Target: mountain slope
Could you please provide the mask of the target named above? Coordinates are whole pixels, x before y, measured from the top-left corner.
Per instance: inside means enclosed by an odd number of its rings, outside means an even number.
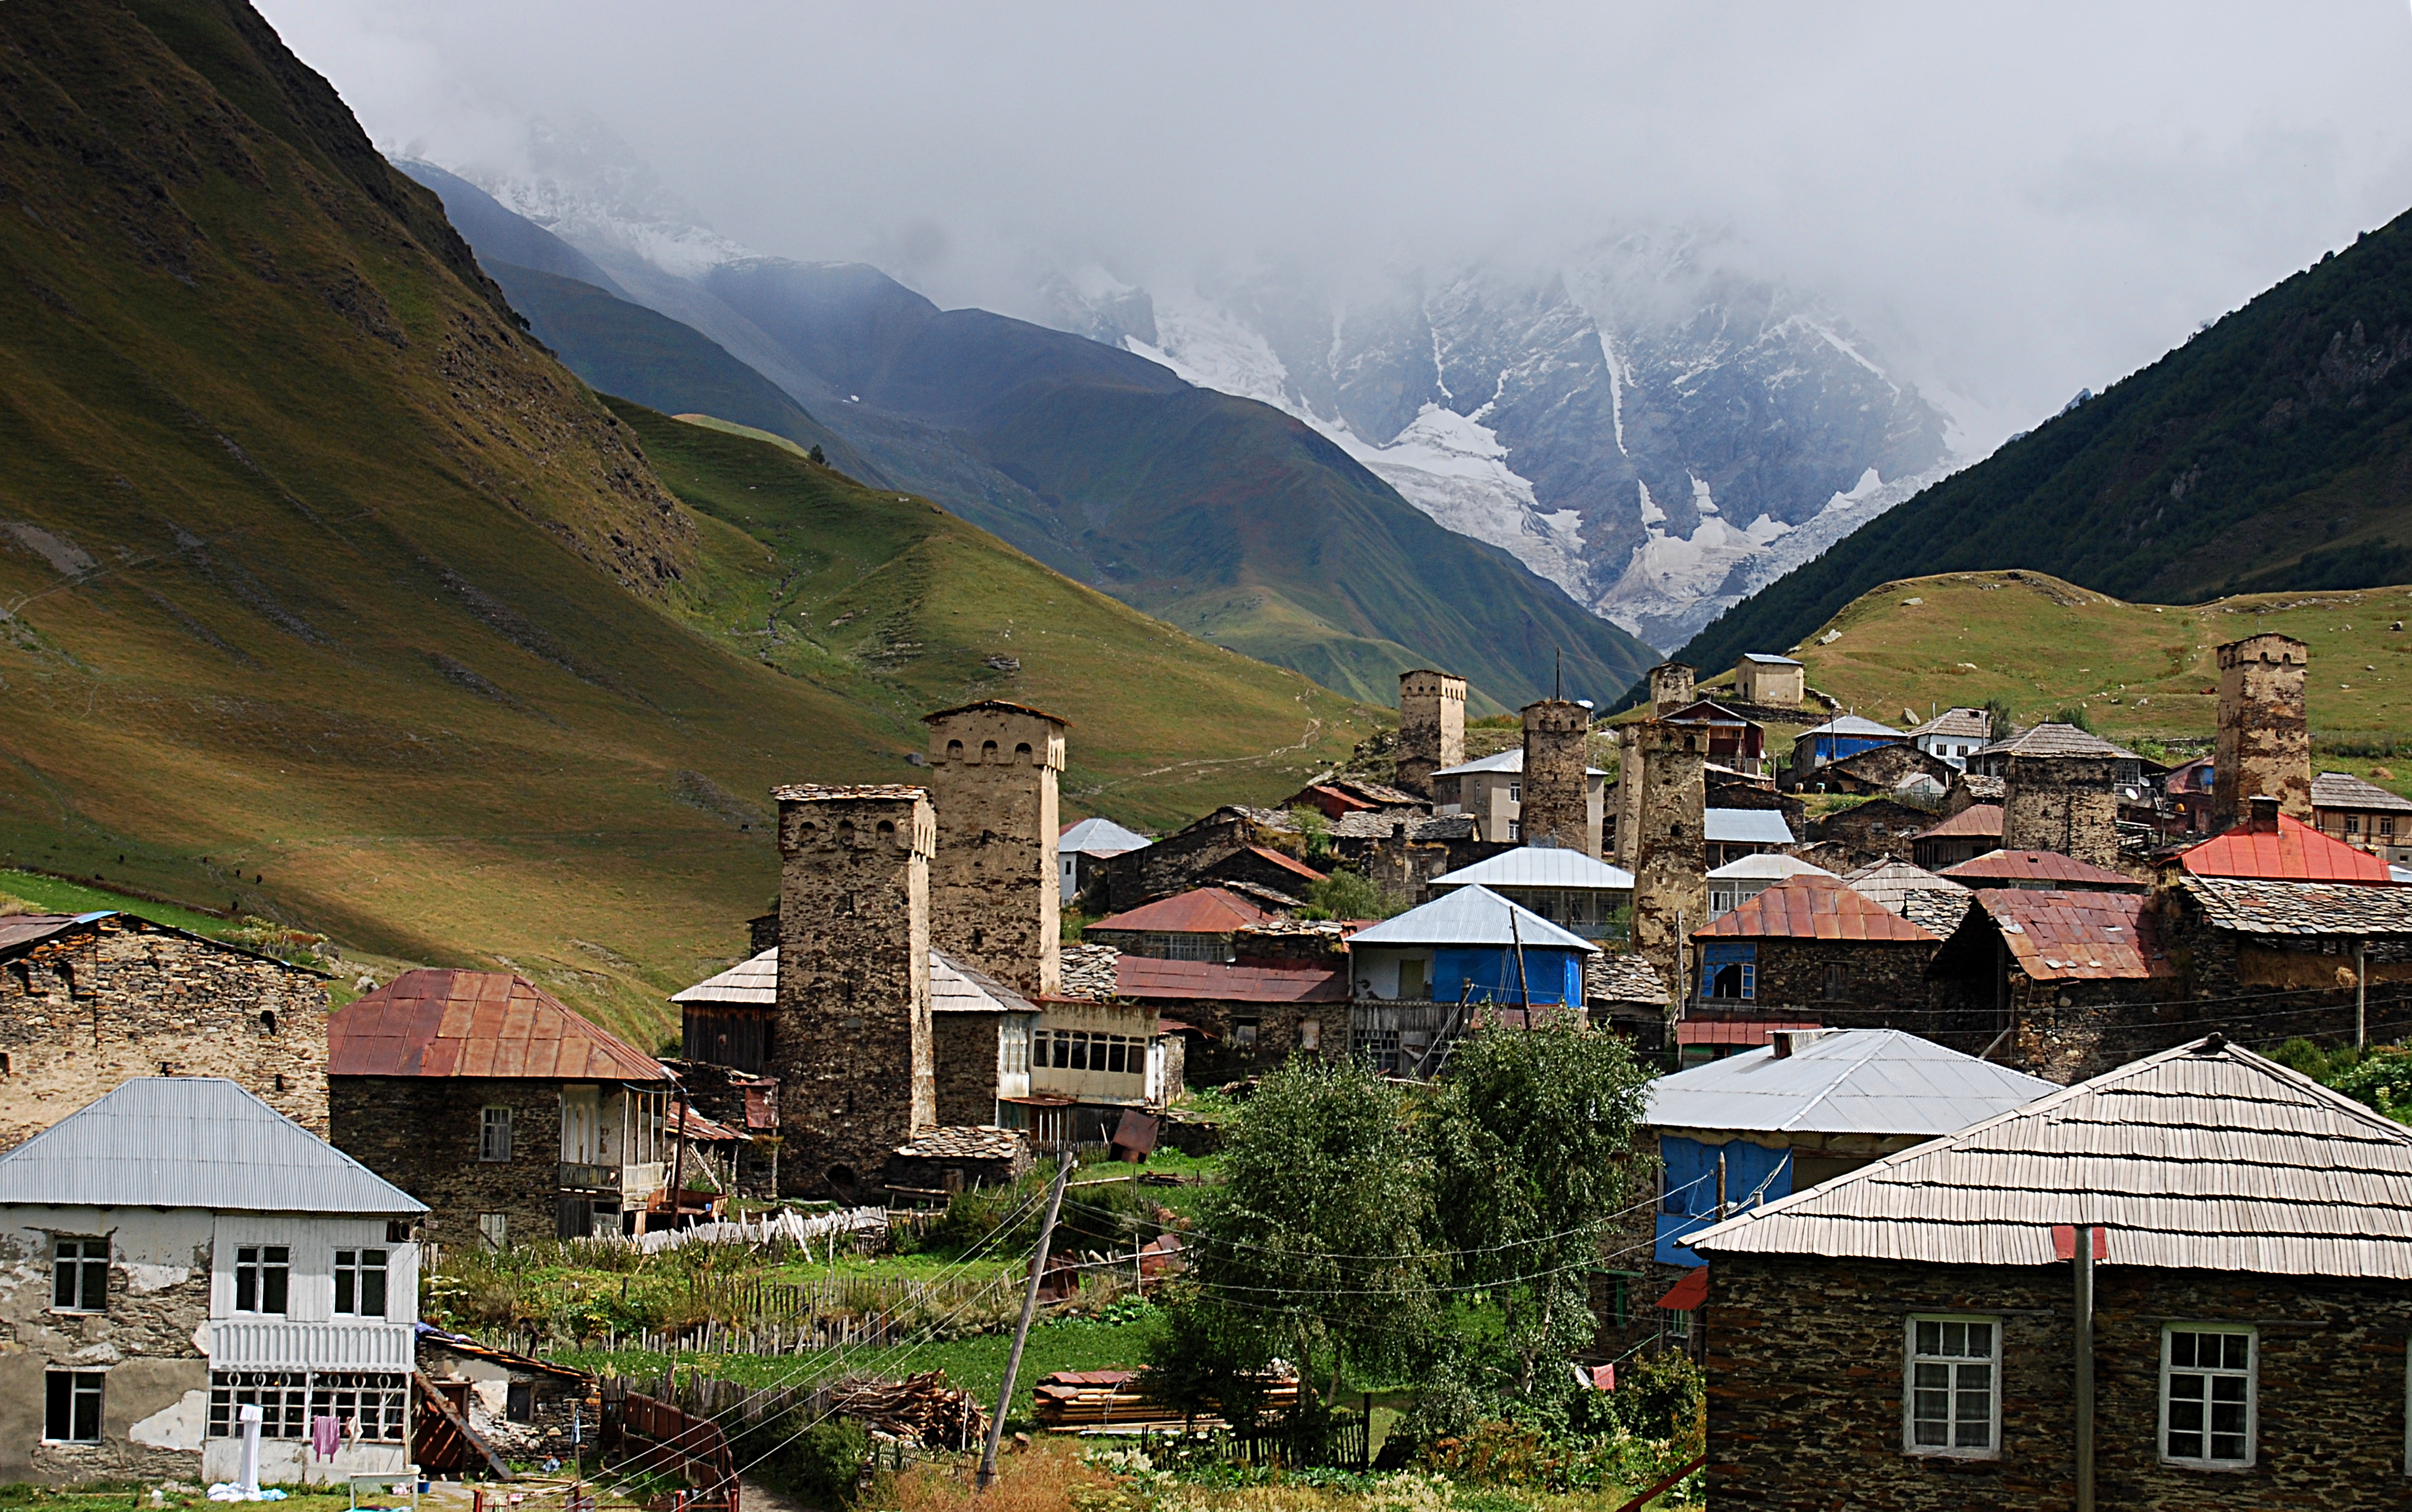
[[[520,330],[431,196],[383,164],[333,95],[247,9],[225,0],[0,7],[0,859],[287,920],[389,960],[518,967],[649,1044],[667,1021],[663,995],[728,962],[776,878],[766,792],[777,781],[904,778],[925,708],[992,690],[1053,704],[1074,721],[1072,802],[1157,825],[1228,799],[1272,800],[1372,730],[1375,717],[1291,673],[1230,656],[1058,577],[927,502],[865,487],[777,448],[602,403]]]
[[[2234,590],[2351,588],[2412,579],[2412,217],[2402,218],[2264,293],[2155,363],[1843,539],[1835,548],[1724,614],[1681,653],[1684,660],[1717,668],[1743,650],[1779,650],[1798,641],[1860,595],[1892,577],[1978,568],[2032,567],[2120,597],[2186,603]]]

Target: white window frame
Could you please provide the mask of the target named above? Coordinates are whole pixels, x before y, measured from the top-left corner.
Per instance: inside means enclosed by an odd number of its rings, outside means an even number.
[[[482,1105],[480,1111],[479,1148],[479,1163],[505,1164],[512,1160],[513,1151],[512,1110],[508,1105]]]
[[[1998,1315],[1959,1313],[1911,1314],[1905,1319],[1903,1339],[1902,1452],[1914,1457],[1982,1461],[2002,1457],[2002,1383],[2003,1319]],[[1990,1329],[1991,1354],[1982,1359],[1989,1371],[1988,1444],[1983,1448],[1917,1444],[1916,1437],[1916,1370],[1921,1358],[1955,1367],[1950,1390],[1956,1410],[1949,1421],[1957,1437],[1956,1397],[1959,1389],[1956,1366],[1980,1362],[1978,1357],[1920,1357],[1918,1348],[1918,1328],[1921,1324],[1982,1324]]]
[[[2250,1470],[2258,1463],[2258,1410],[2259,1350],[2258,1328],[2250,1325],[2207,1321],[2165,1322],[2161,1338],[2156,1447],[2159,1463],[2170,1466],[2215,1472]],[[2169,1421],[2172,1338],[2178,1332],[2242,1335],[2247,1339],[2247,1361],[2243,1375],[2245,1382],[2245,1454],[2243,1460],[2208,1459],[2212,1434],[2207,1410],[2203,1432],[2206,1458],[2177,1458],[2169,1453]],[[2237,1373],[2222,1369],[2207,1372],[2197,1366],[2186,1373],[2232,1377]]]

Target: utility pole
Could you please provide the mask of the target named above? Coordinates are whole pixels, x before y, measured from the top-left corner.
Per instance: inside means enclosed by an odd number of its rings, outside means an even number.
[[[1074,1159],[1072,1148],[1067,1140],[1052,1184],[1022,1309],[1009,1353],[995,1414],[992,1421],[976,1479],[976,1490],[985,1490],[993,1482],[1005,1423],[1049,1255],[1052,1233]]]
[[[2095,1418],[2093,1254],[2096,1229],[2085,1225],[2074,1227],[2075,1325],[2075,1395],[2076,1512],[2095,1512],[2094,1440]]]

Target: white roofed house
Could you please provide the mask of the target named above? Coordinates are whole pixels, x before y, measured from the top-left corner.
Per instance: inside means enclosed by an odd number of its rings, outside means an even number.
[[[1102,863],[1113,857],[1140,849],[1150,844],[1148,838],[1103,817],[1091,817],[1066,826],[1058,837],[1057,850],[1061,901],[1069,903],[1100,879]]]
[[[1432,878],[1426,885],[1427,895],[1435,898],[1467,886],[1481,886],[1578,934],[1595,940],[1625,937],[1634,885],[1633,873],[1568,847],[1521,847]]]
[[[1435,815],[1465,815],[1475,823],[1477,839],[1491,844],[1521,844],[1522,787],[1524,752],[1519,745],[1481,758],[1437,770],[1432,775]],[[1594,850],[1597,850],[1606,815],[1605,771],[1586,766],[1587,824]]]
[[[427,1207],[227,1079],[145,1077],[128,1081],[0,1156],[0,1323],[9,1342],[0,1359],[0,1480],[51,1482],[136,1478],[219,1483],[240,1475],[244,1410],[260,1410],[262,1483],[341,1481],[346,1475],[398,1472],[408,1461],[419,1251],[411,1231]],[[336,1423],[332,1455],[318,1454],[309,1438],[317,1418]]]
[[[2407,1342],[2412,1330],[2412,1130],[2215,1035],[2138,1061],[1777,1200],[1755,1202],[1684,1241],[1706,1261],[1709,1502],[1774,1508],[1831,1508],[1844,1486],[1850,1505],[1956,1512],[2076,1505],[2083,1479],[2098,1507],[2402,1507],[2407,1500]]]
[[[1796,842],[1782,811],[1773,809],[1711,808],[1704,811],[1703,829],[1708,863],[1713,869],[1750,856],[1785,849]]]
[[[1795,875],[1812,874],[1830,877],[1834,873],[1794,857],[1772,851],[1749,854],[1711,870],[1707,874],[1709,892],[1709,917],[1713,919],[1729,912],[1766,889]]]

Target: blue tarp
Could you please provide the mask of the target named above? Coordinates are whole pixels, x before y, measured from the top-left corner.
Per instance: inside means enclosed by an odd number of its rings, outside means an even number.
[[[1726,1159],[1726,1196],[1729,1211],[1790,1196],[1793,1189],[1788,1150],[1774,1150],[1739,1139],[1714,1145],[1682,1138],[1663,1137],[1658,1140],[1665,1167],[1663,1196],[1656,1220],[1655,1259],[1664,1264],[1697,1266],[1706,1263],[1703,1256],[1672,1241],[1713,1224],[1717,1206],[1716,1170],[1720,1152]]]
[[[1504,1006],[1522,1006],[1527,991],[1534,1006],[1579,1004],[1582,1001],[1582,965],[1581,954],[1571,949],[1528,945],[1522,950],[1523,981],[1519,983],[1517,951],[1511,947],[1437,947],[1431,995],[1434,1002],[1448,1002],[1490,1003]]]

